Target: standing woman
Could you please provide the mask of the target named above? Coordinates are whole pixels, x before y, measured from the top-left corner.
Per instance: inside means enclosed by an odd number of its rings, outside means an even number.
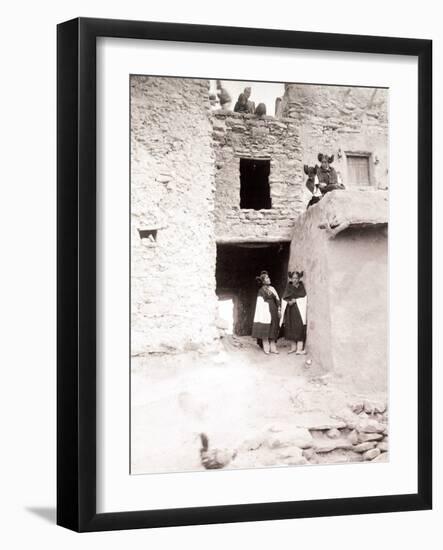
[[[306,337],[306,314],[307,298],[304,285],[301,280],[303,276],[303,271],[300,272],[297,271],[293,272],[288,272],[288,283],[283,296],[284,303],[284,315],[283,320],[285,329],[284,330],[285,338],[291,342],[291,347],[288,353],[305,354],[306,352],[304,348]]]
[[[280,322],[279,324],[281,302],[277,292],[271,285],[271,281],[267,271],[262,271],[259,277],[255,278],[260,287],[257,297],[255,312],[252,331],[252,336],[263,342],[263,350],[265,354],[273,353],[278,354],[276,343],[278,337]]]

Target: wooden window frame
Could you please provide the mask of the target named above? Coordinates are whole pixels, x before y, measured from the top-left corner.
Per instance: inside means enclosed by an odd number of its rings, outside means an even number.
[[[354,188],[362,188],[373,187],[375,186],[374,167],[374,163],[373,161],[374,157],[373,152],[365,151],[345,151],[346,165],[346,179],[343,183],[347,186]],[[369,178],[369,185],[358,184],[350,182],[349,177],[349,166],[348,159],[354,157],[364,157],[368,158]]]

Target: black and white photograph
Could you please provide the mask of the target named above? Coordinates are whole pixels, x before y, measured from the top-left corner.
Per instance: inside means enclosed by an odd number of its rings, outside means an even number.
[[[304,83],[225,80],[132,74],[130,81],[130,471],[132,475],[260,468],[283,468],[358,463],[367,468],[376,463],[389,461],[389,325],[389,88]]]

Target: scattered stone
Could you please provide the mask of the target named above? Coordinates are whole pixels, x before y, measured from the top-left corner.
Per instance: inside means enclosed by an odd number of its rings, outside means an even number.
[[[368,442],[361,443],[354,446],[353,449],[355,451],[361,453],[367,452],[369,450],[374,448],[375,446],[375,442],[368,441]]]
[[[359,421],[359,419],[357,415],[352,412],[349,408],[344,408],[340,410],[334,415],[334,418],[341,420],[346,423],[347,427],[353,430],[356,426]]]
[[[369,418],[361,419],[357,427],[358,432],[373,433],[377,432],[379,433],[383,433],[385,429],[385,426],[376,420]]]
[[[373,462],[377,462],[384,463],[389,461],[389,453],[387,452],[383,452],[380,454],[371,461]]]
[[[381,452],[387,452],[389,450],[389,446],[387,441],[383,441],[379,443],[378,442],[377,448],[379,448]]]
[[[358,402],[350,404],[349,407],[354,413],[358,414],[362,412],[364,408],[364,404],[362,401],[358,401]]]
[[[319,412],[309,412],[307,413],[297,413],[294,417],[294,422],[295,426],[302,428],[307,428],[311,430],[329,430],[335,428],[340,429],[346,427],[346,423],[341,420],[332,418],[325,413]]]
[[[386,404],[385,402],[368,400],[364,400],[363,403],[363,411],[370,415],[381,414],[385,412],[387,408]]]
[[[273,449],[284,447],[296,446],[303,449],[306,448],[311,447],[313,443],[313,439],[311,433],[305,428],[296,428],[292,426],[285,426],[271,426],[262,438],[263,442],[268,448]]]
[[[349,441],[352,445],[356,445],[359,441],[358,433],[356,430],[352,430],[348,435],[348,439]]]
[[[311,464],[318,464],[320,463],[320,459],[318,455],[315,452],[310,459],[307,459],[308,463]]]
[[[268,448],[273,449],[281,448],[286,446],[284,441],[280,438],[277,436],[271,436],[267,437],[264,443]]]
[[[337,449],[349,450],[353,450],[353,445],[346,439],[337,440],[333,440],[327,439],[329,440],[316,440],[313,447],[316,453],[328,453]]]
[[[332,439],[336,439],[340,437],[341,435],[340,431],[336,428],[331,428],[333,429],[330,429],[326,432],[328,437]]]
[[[315,451],[311,448],[307,448],[309,449],[305,449],[302,451],[302,455],[308,460],[310,460],[317,456],[316,455]]]
[[[277,449],[286,447],[290,446],[290,441],[289,441],[284,438],[277,435],[276,436],[272,436],[266,439],[265,441],[265,445],[271,449]]]
[[[336,449],[328,453],[325,453],[317,455],[318,461],[317,463],[326,465],[337,464],[352,463],[363,462],[362,454],[353,452],[352,450]]]
[[[307,459],[303,455],[302,449],[296,446],[292,446],[284,449],[285,450],[277,454],[277,459],[283,461],[289,465],[301,465],[307,463]]]
[[[380,402],[375,404],[375,413],[377,413],[382,414],[386,412],[387,408],[387,404],[385,403]]]
[[[364,433],[364,432],[359,434],[359,440],[361,443],[371,441],[378,441],[382,439],[383,438],[383,434],[379,433]]]
[[[364,460],[372,460],[379,456],[381,452],[380,449],[376,448],[372,448],[364,453],[363,456]]]

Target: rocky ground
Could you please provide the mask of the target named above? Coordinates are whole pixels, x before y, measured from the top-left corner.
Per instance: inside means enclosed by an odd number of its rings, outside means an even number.
[[[307,356],[288,355],[286,342],[279,340],[280,355],[266,356],[251,338],[224,338],[222,350],[207,354],[193,352],[177,355],[153,355],[147,358],[132,358],[131,397],[131,461],[133,474],[204,470],[200,457],[200,432],[208,434],[210,450],[227,450],[220,455],[228,457],[226,469],[374,461],[386,461],[388,457],[388,417],[385,394],[358,395],[344,381],[318,371]]]

